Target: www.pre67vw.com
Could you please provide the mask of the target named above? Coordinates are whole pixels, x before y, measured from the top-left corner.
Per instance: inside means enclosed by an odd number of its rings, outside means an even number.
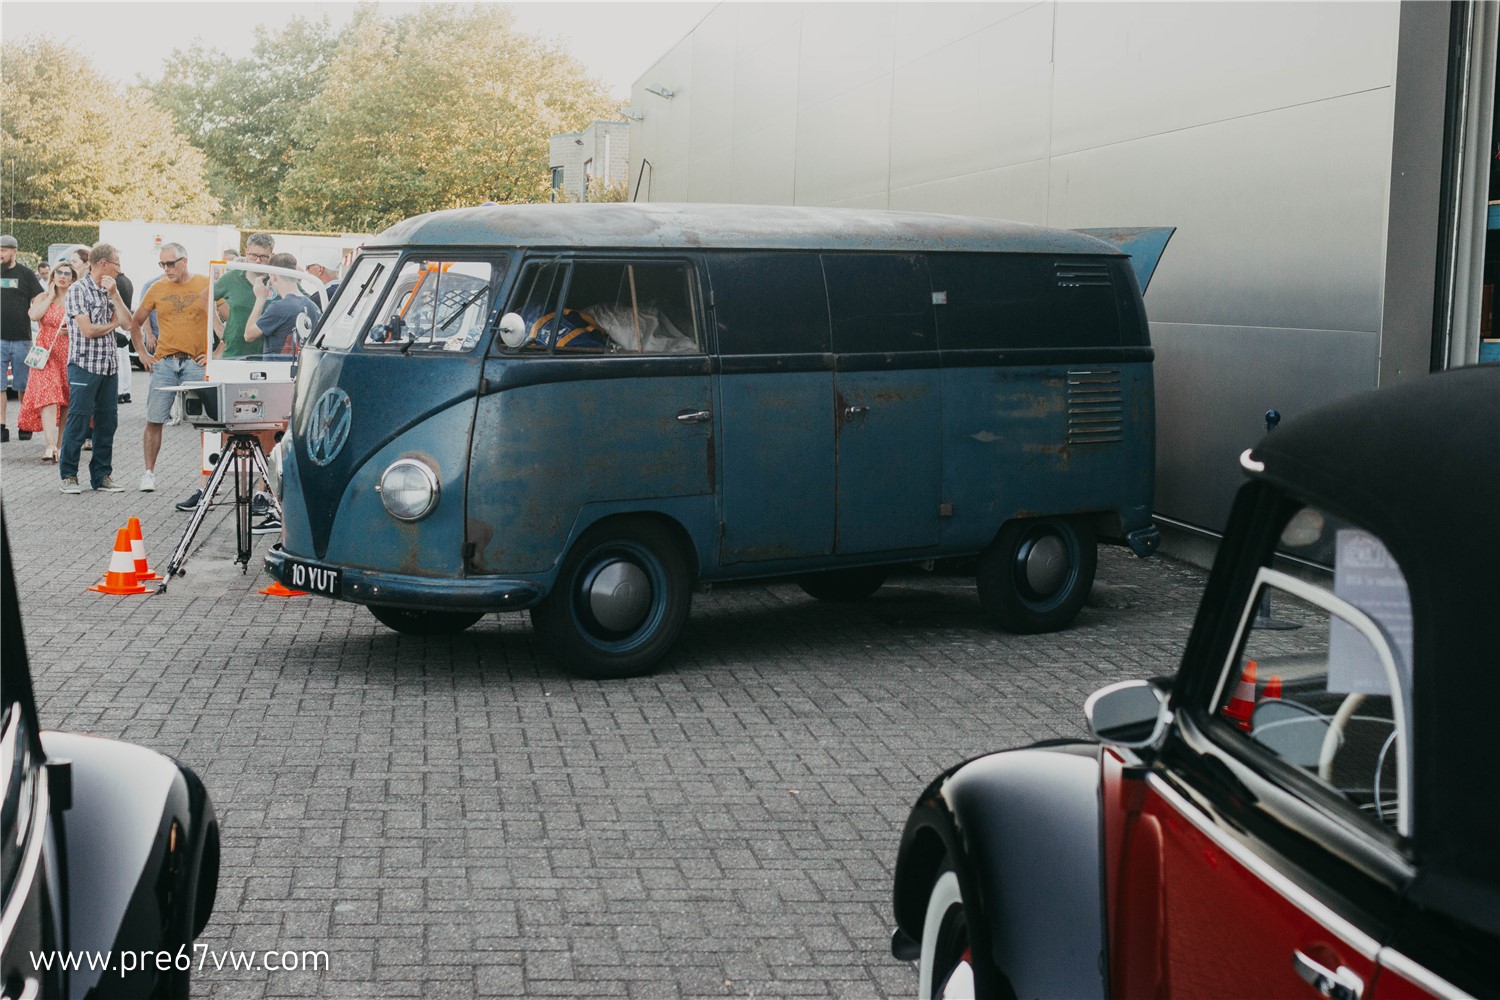
[[[316,971],[329,969],[329,954],[321,950],[215,951],[200,943],[195,943],[190,952],[185,944],[176,951],[162,950],[59,952],[30,953],[35,971],[89,971],[116,972],[122,977],[136,971],[202,971],[206,969],[248,971]]]

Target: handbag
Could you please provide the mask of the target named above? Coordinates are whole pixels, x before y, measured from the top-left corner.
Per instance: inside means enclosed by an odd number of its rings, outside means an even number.
[[[41,369],[45,367],[50,355],[50,347],[44,347],[38,343],[33,343],[24,358],[24,364],[33,369]]]
[[[23,360],[25,365],[34,369],[42,369],[47,365],[52,348],[63,328],[63,324],[59,324],[52,339],[52,344],[46,347],[42,346],[39,341],[32,344]]]

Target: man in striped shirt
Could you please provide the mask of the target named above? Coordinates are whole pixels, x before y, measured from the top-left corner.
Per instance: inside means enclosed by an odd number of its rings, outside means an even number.
[[[117,327],[133,333],[131,314],[115,284],[120,268],[118,250],[102,242],[89,250],[89,271],[69,289],[65,302],[69,332],[68,378],[70,398],[59,463],[63,494],[82,493],[78,478],[81,449],[92,423],[93,452],[89,470],[91,487],[97,491],[122,492],[111,477],[113,441],[118,421],[118,357],[113,332]]]

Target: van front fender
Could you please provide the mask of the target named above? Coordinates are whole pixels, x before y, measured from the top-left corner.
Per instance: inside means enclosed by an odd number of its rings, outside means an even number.
[[[894,902],[897,930],[892,947],[899,957],[910,957],[921,936],[928,901],[934,882],[946,867],[954,870],[962,893],[974,956],[975,986],[979,997],[1103,997],[1107,996],[1106,931],[1102,873],[1100,771],[1096,744],[1061,741],[979,757],[956,767],[932,783],[913,808],[904,830],[896,864]]]

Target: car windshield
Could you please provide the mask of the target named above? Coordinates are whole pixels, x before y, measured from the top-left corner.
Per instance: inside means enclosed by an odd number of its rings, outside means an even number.
[[[415,350],[458,352],[471,350],[479,341],[489,316],[494,267],[490,262],[418,259],[411,259],[404,262],[376,312],[364,342],[367,347],[399,349],[405,355]]]
[[[385,285],[393,272],[394,257],[361,254],[342,281],[328,309],[328,313],[313,342],[313,346],[327,350],[346,351],[353,345],[359,331],[374,308]]]

